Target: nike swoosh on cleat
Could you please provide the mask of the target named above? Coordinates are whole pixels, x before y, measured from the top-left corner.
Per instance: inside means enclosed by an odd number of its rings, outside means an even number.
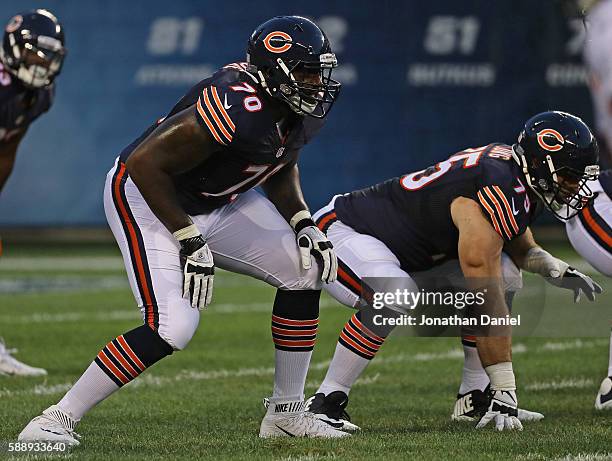
[[[274,425],[283,432],[291,437],[295,437],[297,436],[287,431],[276,424]]]
[[[49,430],[42,428],[39,429],[42,431],[43,431],[51,433],[57,435],[61,436],[64,434],[59,433]]]
[[[609,393],[605,395],[600,395],[600,403],[602,404],[606,403],[611,400],[612,400],[612,392]]]
[[[323,422],[335,428],[342,428],[344,425],[344,423],[340,422],[335,422],[328,420],[320,418],[319,419]]]

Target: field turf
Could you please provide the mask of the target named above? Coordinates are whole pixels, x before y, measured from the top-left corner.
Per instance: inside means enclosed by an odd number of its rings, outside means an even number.
[[[396,335],[388,341],[351,393],[350,413],[354,422],[362,426],[364,431],[344,440],[289,439],[263,440],[256,437],[264,409],[260,401],[272,391],[273,350],[270,332],[270,310],[275,291],[262,283],[220,271],[215,280],[214,304],[202,314],[199,329],[188,348],[155,365],[137,380],[92,410],[77,428],[83,443],[69,454],[53,455],[52,459],[117,460],[199,459],[352,460],[380,459],[475,460],[612,459],[612,412],[600,413],[592,408],[596,392],[607,366],[608,338],[604,335],[581,338],[515,338],[514,357],[521,406],[545,413],[546,420],[525,424],[524,432],[497,433],[491,428],[477,432],[469,423],[452,423],[449,418],[460,380],[462,354],[457,338],[414,338]],[[24,459],[24,455],[8,455],[6,447],[30,419],[62,396],[107,341],[139,324],[139,316],[115,247],[103,246],[7,247],[5,256],[0,259],[0,332],[9,347],[18,347],[17,358],[50,371],[47,378],[20,378],[0,376],[0,435],[1,457]],[[307,394],[312,394],[323,377],[340,329],[351,312],[324,296],[319,332],[307,385]],[[598,278],[608,291],[604,298],[610,307],[612,282]],[[559,248],[560,254],[575,258],[566,248]],[[575,309],[589,309],[585,303]]]

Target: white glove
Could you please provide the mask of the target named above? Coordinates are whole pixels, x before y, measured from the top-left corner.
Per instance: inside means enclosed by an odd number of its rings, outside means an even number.
[[[214,275],[214,263],[212,254],[202,235],[197,236],[178,241],[181,246],[180,255],[181,263],[183,267],[184,280],[183,289],[183,297],[190,299],[192,308],[197,308],[201,310],[210,304],[212,300],[213,283]]]
[[[338,269],[337,257],[333,249],[333,246],[324,233],[315,226],[309,226],[304,228],[297,233],[297,241],[300,251],[302,264],[303,268],[307,270],[311,268],[311,253],[322,261],[323,269],[321,279],[327,283],[335,282],[337,275],[337,267]]]
[[[578,271],[563,261],[553,256],[541,248],[537,247],[529,250],[526,260],[525,269],[531,272],[541,274],[547,282],[555,286],[574,291],[574,301],[578,303],[583,292],[590,301],[595,301],[595,294],[599,294],[603,292],[603,288],[590,277]]]
[[[335,281],[337,277],[337,270],[338,266],[337,257],[333,249],[333,246],[325,234],[317,227],[307,211],[304,210],[299,212],[291,219],[290,223],[297,234],[296,239],[300,251],[302,267],[308,271],[312,266],[311,254],[320,260],[323,266],[321,280],[327,283],[331,283]]]
[[[492,390],[491,402],[487,411],[482,417],[478,423],[476,429],[484,428],[490,421],[494,420],[496,430],[500,431],[507,430],[523,430],[522,424],[518,418],[518,408],[516,394],[514,390]]]
[[[529,422],[538,421],[544,418],[545,416],[541,413],[518,408],[517,410],[518,414],[517,416],[520,422]]]

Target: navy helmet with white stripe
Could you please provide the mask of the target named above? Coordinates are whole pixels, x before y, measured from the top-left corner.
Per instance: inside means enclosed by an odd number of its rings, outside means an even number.
[[[599,174],[597,142],[590,129],[581,119],[568,113],[557,111],[550,111],[538,114],[528,120],[518,137],[518,141],[513,147],[514,157],[521,167],[530,188],[559,219],[566,220],[577,214],[594,197],[586,181],[596,180]]]
[[[34,88],[39,88],[49,86],[61,70],[66,51],[64,46],[65,40],[63,27],[52,13],[45,9],[37,9],[13,16],[6,25],[2,45],[0,49],[0,60],[6,69],[27,87]]]
[[[288,104],[291,109],[298,114],[321,118],[325,117],[338,97],[341,85],[331,78],[332,71],[337,65],[337,59],[331,48],[328,38],[320,27],[309,19],[298,16],[278,16],[267,21],[256,28],[248,41],[247,58],[250,67],[249,71],[258,76],[259,83],[272,97],[277,98]]]

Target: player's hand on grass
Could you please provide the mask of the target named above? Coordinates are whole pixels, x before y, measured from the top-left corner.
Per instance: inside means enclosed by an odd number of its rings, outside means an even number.
[[[520,422],[529,422],[538,421],[544,419],[545,416],[541,413],[518,408],[517,411],[518,415],[517,416]]]
[[[193,308],[197,308],[201,310],[210,304],[212,300],[213,283],[214,275],[214,263],[212,254],[208,246],[203,237],[199,236],[180,240],[180,257],[184,275],[183,294],[183,298],[189,298]]]
[[[498,390],[493,390],[490,404],[488,409],[477,424],[476,429],[484,428],[489,422],[494,421],[496,431],[511,430],[523,430],[522,424],[518,418],[518,408],[516,395],[515,391],[510,390],[506,391]]]

